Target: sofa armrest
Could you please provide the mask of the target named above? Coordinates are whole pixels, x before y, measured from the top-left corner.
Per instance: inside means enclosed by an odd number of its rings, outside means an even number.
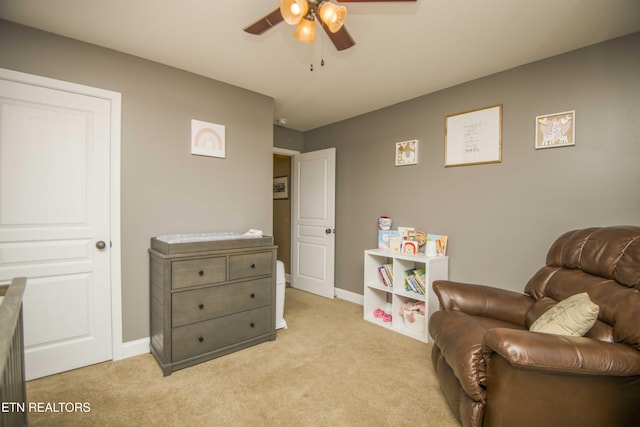
[[[627,345],[623,344],[601,341],[589,338],[558,335],[503,328],[496,328],[487,331],[483,343],[483,354],[488,367],[493,353],[497,353],[513,366],[523,369],[589,375],[624,376],[640,376],[640,352]]]
[[[442,280],[433,282],[433,288],[439,300],[442,310],[460,311],[470,315],[490,318],[507,322],[521,326],[525,326],[525,318],[526,314],[535,301],[529,296],[512,291],[488,286]]]

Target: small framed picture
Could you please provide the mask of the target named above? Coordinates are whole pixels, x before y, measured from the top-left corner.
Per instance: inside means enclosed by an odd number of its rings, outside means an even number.
[[[410,141],[397,142],[395,150],[395,166],[413,165],[418,163],[418,140],[408,140]]]
[[[217,124],[205,122],[197,120],[191,120],[191,154],[196,155],[212,157],[225,158],[225,126]]]
[[[283,176],[281,177],[277,177],[273,178],[273,199],[289,199],[289,176]]]
[[[571,146],[575,145],[575,110],[573,111],[567,111],[559,113],[537,116],[535,122],[536,130],[535,149],[553,148],[560,147]]]

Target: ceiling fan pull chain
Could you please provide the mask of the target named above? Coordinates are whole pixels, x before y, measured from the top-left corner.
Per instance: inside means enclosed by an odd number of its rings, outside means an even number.
[[[321,67],[324,67],[325,63],[324,58],[325,48],[325,31],[322,31],[321,34]],[[321,26],[324,30],[324,22],[320,19]]]

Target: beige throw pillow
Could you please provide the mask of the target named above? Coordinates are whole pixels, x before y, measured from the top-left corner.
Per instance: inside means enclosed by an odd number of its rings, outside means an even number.
[[[591,329],[597,319],[599,306],[590,301],[587,292],[577,294],[559,302],[540,316],[530,327],[530,331],[549,333],[559,335],[582,336]]]

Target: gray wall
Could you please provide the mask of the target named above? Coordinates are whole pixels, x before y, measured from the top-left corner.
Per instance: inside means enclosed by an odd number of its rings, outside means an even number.
[[[280,148],[303,152],[304,144],[304,136],[303,132],[291,129],[276,125],[273,126],[274,134],[274,146]]]
[[[632,35],[503,72],[305,133],[303,150],[312,151],[329,147],[337,147],[336,286],[359,294],[363,292],[363,249],[376,247],[376,220],[381,214],[392,217],[395,226],[414,226],[425,231],[449,235],[450,279],[487,284],[520,291],[528,279],[545,261],[546,252],[555,238],[565,231],[581,227],[620,224],[640,224],[640,32]],[[446,115],[503,103],[502,163],[444,168],[444,123]],[[572,147],[533,150],[535,116],[576,109],[576,145]],[[394,167],[394,142],[419,139],[419,165]]]
[[[123,334],[124,342],[149,336],[149,313],[148,249],[150,237],[165,233],[262,229],[267,235],[272,233],[272,204],[273,102],[272,98],[142,59],[0,20],[0,67],[101,88],[122,93],[121,170],[122,284]],[[226,160],[190,155],[190,119],[196,119],[226,125]]]

